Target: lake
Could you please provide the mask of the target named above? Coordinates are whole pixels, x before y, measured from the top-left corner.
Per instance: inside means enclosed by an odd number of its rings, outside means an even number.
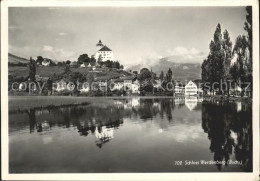
[[[227,103],[223,104],[206,102],[199,98],[194,97],[164,98],[145,98],[136,97],[132,98],[115,98],[108,104],[96,103],[68,106],[50,106],[46,108],[35,108],[9,111],[9,173],[102,173],[147,172],[252,172],[252,106],[241,102]]]

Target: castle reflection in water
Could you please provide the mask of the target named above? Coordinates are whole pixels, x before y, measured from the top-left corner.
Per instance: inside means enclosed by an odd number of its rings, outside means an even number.
[[[32,109],[24,111],[14,111],[9,113],[10,120],[9,123],[9,133],[12,134],[19,130],[29,130],[31,134],[43,134],[54,131],[58,128],[66,129],[75,128],[80,136],[94,136],[95,140],[92,142],[100,149],[111,140],[116,137],[115,130],[119,129],[124,124],[124,120],[137,118],[145,122],[149,120],[159,120],[158,117],[168,121],[173,127],[178,119],[173,119],[175,109],[182,109],[187,112],[190,111],[201,112],[201,128],[207,135],[210,145],[209,149],[213,156],[213,160],[229,160],[231,154],[235,154],[237,160],[242,160],[244,171],[252,171],[252,109],[251,105],[244,105],[240,102],[228,104],[205,103],[201,98],[193,97],[178,97],[169,99],[159,98],[138,98],[123,99],[122,98],[114,99],[113,104],[103,105],[82,105],[63,107],[51,107],[44,109]],[[159,131],[166,128],[158,121]],[[52,138],[47,137],[45,142],[51,142]],[[216,165],[220,171],[223,165]]]

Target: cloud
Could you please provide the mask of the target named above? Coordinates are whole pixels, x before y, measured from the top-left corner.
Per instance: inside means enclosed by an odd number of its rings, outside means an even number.
[[[45,58],[49,58],[53,60],[60,61],[70,60],[75,61],[77,58],[78,54],[73,51],[67,50],[60,48],[55,48],[49,45],[46,45],[42,47],[40,46],[27,46],[19,47],[11,45],[9,45],[9,52],[15,55],[22,57],[27,58],[31,57],[35,59],[37,56],[41,56]]]
[[[195,48],[187,49],[189,48],[181,47],[177,47],[173,49],[168,49],[167,52],[167,57],[171,57],[172,60],[174,60],[174,62],[191,63],[201,63],[206,56],[203,52],[200,51]]]
[[[61,35],[59,36],[64,36],[68,34],[66,33],[61,32],[57,34]]]
[[[12,25],[7,28],[12,31],[16,30],[20,30],[24,28],[21,26],[12,26]]]
[[[44,45],[42,50],[45,51],[53,51],[53,47],[48,45]]]
[[[52,10],[56,10],[61,8],[58,7],[50,7],[47,9]]]

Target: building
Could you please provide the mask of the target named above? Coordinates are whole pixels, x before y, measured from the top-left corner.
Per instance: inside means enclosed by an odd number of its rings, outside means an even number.
[[[46,59],[45,58],[42,62],[42,65],[45,66],[50,66],[50,61]]]
[[[157,89],[158,91],[160,89],[162,85],[161,86],[162,82],[161,79],[155,79],[153,83],[153,87]]]
[[[79,66],[81,67],[85,67],[85,64],[83,63]]]
[[[197,85],[195,83],[190,80],[186,86],[185,87],[185,96],[193,96],[198,94],[197,90],[198,92]]]
[[[67,89],[67,85],[66,81],[64,81],[63,79],[53,84],[53,89],[58,92],[63,91]]]
[[[140,84],[138,80],[136,80],[132,82],[132,94],[138,95],[139,93],[140,95]]]
[[[231,96],[238,97],[242,97],[240,96],[245,97],[250,97],[251,95],[251,90],[250,85],[248,85],[243,89],[242,90],[241,86],[234,84],[236,85],[231,85],[230,90],[229,88],[229,93]]]
[[[175,96],[180,95],[184,95],[185,91],[185,88],[183,84],[179,82],[177,82],[174,88],[174,95],[177,95]]]
[[[98,40],[100,41],[96,44],[97,50],[97,51],[94,56],[95,56],[95,59],[97,60],[101,59],[99,60],[103,61],[109,60],[113,61],[114,59],[113,51],[101,42],[101,40]]]
[[[120,79],[111,79],[108,84],[111,91],[120,90],[124,88],[124,80]]]
[[[79,88],[80,93],[88,93],[90,90],[90,86],[88,82],[84,82],[86,83],[80,84],[78,88]]]

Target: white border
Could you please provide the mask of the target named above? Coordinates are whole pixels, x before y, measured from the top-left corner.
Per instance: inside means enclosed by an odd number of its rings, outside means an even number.
[[[228,180],[255,181],[259,179],[258,174],[259,176],[259,21],[259,6],[257,0],[207,0],[209,1],[204,0],[192,1],[188,0],[178,1],[112,1],[85,1],[81,0],[75,1],[51,1],[47,0],[43,2],[38,0],[6,0],[1,2],[1,72],[1,109],[2,107],[1,116],[1,142],[2,160],[1,164],[2,168],[2,179],[5,180],[177,180],[181,181],[186,180],[198,180],[202,181],[217,180]],[[249,5],[253,6],[253,83],[254,81],[253,90],[253,159],[253,173],[174,173],[124,173],[118,174],[114,173],[96,174],[9,174],[8,171],[8,114],[8,92],[7,88],[8,80],[8,7],[46,7],[50,6],[59,7],[79,7],[88,6],[86,7],[103,6],[107,7],[110,6],[124,7],[149,6],[246,6]]]

